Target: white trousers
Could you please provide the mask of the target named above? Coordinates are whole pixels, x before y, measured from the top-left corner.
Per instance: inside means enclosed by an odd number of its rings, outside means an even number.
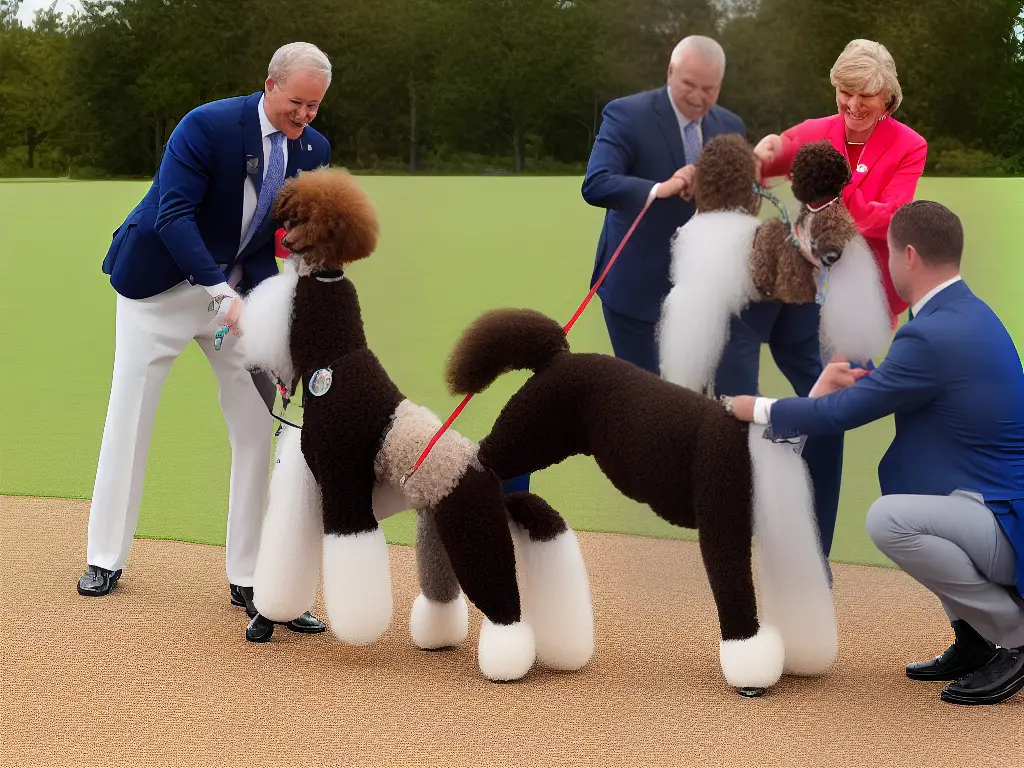
[[[219,385],[219,401],[227,426],[232,453],[226,544],[226,570],[229,583],[251,587],[266,502],[274,422],[238,351],[236,336],[227,334],[220,350],[214,350],[215,318],[208,308],[211,298],[203,288],[185,282],[149,299],[135,300],[116,295],[116,341],[111,392],[98,463],[88,529],[87,563],[112,570],[124,568],[137,526],[149,443],[161,390],[174,362],[193,338],[206,354]]]

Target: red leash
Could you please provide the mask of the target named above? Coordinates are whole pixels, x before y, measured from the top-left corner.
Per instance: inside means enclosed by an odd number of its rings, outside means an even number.
[[[603,271],[568,323],[563,327],[566,335],[583,312],[604,280],[622,250],[655,198],[653,186],[645,203]],[[402,487],[421,465],[438,440],[449,428],[474,395],[474,392],[466,395],[462,401],[432,438],[412,468],[401,480]]]

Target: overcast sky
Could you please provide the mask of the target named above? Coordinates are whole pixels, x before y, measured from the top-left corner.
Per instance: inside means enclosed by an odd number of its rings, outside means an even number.
[[[25,24],[30,24],[36,9],[48,7],[54,0],[24,0],[19,10],[19,18]],[[57,11],[67,12],[73,9],[76,4],[73,0],[58,0]]]

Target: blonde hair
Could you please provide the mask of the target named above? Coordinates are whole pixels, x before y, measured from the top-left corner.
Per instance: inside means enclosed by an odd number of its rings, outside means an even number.
[[[871,40],[856,39],[849,42],[835,62],[830,72],[830,81],[834,87],[852,93],[872,94],[879,93],[886,96],[886,108],[891,114],[899,107],[903,98],[894,60],[884,45]]]

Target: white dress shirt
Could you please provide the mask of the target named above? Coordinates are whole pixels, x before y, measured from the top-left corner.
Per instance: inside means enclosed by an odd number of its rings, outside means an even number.
[[[243,183],[243,201],[240,234],[239,239],[239,253],[241,250],[241,243],[252,221],[258,201],[258,197],[254,182],[248,173]],[[271,149],[271,143],[270,136],[278,131],[269,120],[264,109],[264,97],[262,95],[258,105],[258,112],[261,128],[264,161],[261,165],[262,175],[265,181]],[[225,295],[233,297],[238,295],[234,290],[242,276],[242,268],[240,264],[236,265],[227,281],[211,286],[203,286],[212,296]],[[288,161],[288,144],[286,140],[282,145],[285,168]]]
[[[684,132],[687,125],[692,121],[687,118],[679,111],[671,97],[671,93],[669,92],[669,101],[677,118],[681,140],[685,148],[685,139]],[[702,123],[698,120],[697,127],[697,132],[699,141],[702,147],[704,143],[702,129]],[[653,196],[658,188],[661,181],[655,184],[649,194]]]
[[[755,399],[753,414],[754,424],[766,426],[770,423],[770,415],[771,405],[777,399],[759,397]],[[928,302],[941,291],[962,279],[960,275],[956,276],[936,286],[910,308],[912,313],[915,318]]]

